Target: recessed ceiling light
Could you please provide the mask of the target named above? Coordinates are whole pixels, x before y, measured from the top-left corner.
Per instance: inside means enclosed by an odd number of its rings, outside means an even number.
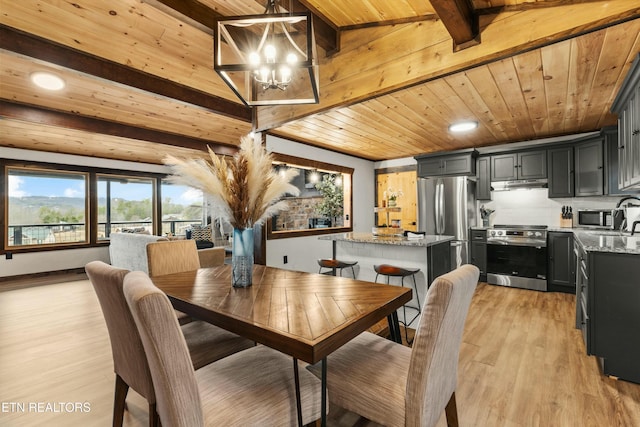
[[[475,129],[478,127],[478,122],[474,121],[466,121],[464,122],[460,122],[453,124],[449,126],[449,131],[452,132],[463,132]]]
[[[42,88],[49,90],[60,90],[65,87],[65,83],[63,79],[56,75],[48,72],[35,72],[31,74],[31,79],[33,83]]]

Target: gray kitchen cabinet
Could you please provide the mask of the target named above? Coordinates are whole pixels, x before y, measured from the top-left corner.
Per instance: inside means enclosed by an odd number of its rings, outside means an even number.
[[[640,256],[635,254],[604,252],[588,252],[589,262],[589,282],[588,307],[591,317],[590,323],[593,354],[599,357],[604,374],[635,382],[640,384],[640,341],[639,337],[640,313],[637,306],[640,299]]]
[[[476,266],[480,271],[480,276],[479,280],[486,282],[487,278],[486,268],[487,266],[487,249],[486,230],[475,230],[471,229],[469,233],[470,237],[470,263]]]
[[[491,200],[491,190],[490,167],[490,157],[480,157],[477,159],[476,172],[476,200]]]
[[[604,374],[640,384],[640,341],[638,337],[638,325],[640,325],[640,311],[638,307],[640,296],[640,255],[627,253],[586,251],[576,238],[574,244],[576,259],[576,327],[582,331],[587,354],[597,356]]]
[[[474,149],[468,149],[445,153],[427,154],[414,157],[417,161],[417,173],[418,177],[451,176],[472,176],[476,175],[476,158],[479,152]]]
[[[573,146],[566,146],[547,150],[548,170],[548,197],[553,198],[574,197],[574,157]]]
[[[491,181],[506,181],[522,179],[540,179],[547,178],[547,163],[546,150],[537,150],[535,151],[526,151],[495,155],[491,155]]]
[[[617,96],[612,105],[611,111],[618,115],[618,130],[619,134],[618,141],[618,186],[622,189],[640,189],[640,53],[635,59],[629,72],[625,79]]]
[[[618,126],[611,126],[602,129],[601,134],[604,138],[605,162],[605,194],[610,195],[619,195],[638,194],[638,189],[630,189],[622,190],[619,185],[618,177],[619,171],[618,140]]]
[[[548,240],[548,273],[547,277],[548,281],[548,290],[567,293],[575,293],[575,269],[573,232],[549,232],[547,236]]]
[[[604,194],[604,169],[603,146],[603,139],[600,135],[575,144],[574,149],[575,173],[575,196],[596,196]]]
[[[576,328],[581,330],[587,354],[592,355],[591,322],[588,301],[589,283],[588,270],[588,262],[587,253],[577,239],[574,239],[574,254],[576,265],[575,271],[576,281]]]

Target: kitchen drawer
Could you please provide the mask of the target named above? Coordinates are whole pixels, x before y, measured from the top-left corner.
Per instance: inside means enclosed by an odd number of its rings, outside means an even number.
[[[482,241],[486,242],[486,230],[471,230],[471,240],[474,241]]]

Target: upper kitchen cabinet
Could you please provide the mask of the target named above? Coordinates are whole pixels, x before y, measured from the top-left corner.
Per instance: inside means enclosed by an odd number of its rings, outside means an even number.
[[[575,170],[575,196],[595,196],[604,194],[604,169],[603,146],[603,139],[600,135],[575,144],[574,148]]]
[[[446,153],[426,154],[414,157],[417,161],[417,171],[418,177],[453,176],[472,176],[476,175],[476,158],[478,155],[478,151],[474,149],[465,149]]]
[[[491,156],[491,181],[506,181],[522,179],[542,179],[547,178],[547,165],[546,150],[539,150],[537,151],[527,151],[496,155]]]
[[[640,53],[636,58],[612,106],[612,111],[618,115],[618,129],[619,133],[618,148],[618,186],[624,190],[632,188],[640,189]]]
[[[548,198],[572,197],[575,195],[574,188],[574,151],[573,146],[558,147],[560,148],[549,149],[547,153],[548,161]]]
[[[618,145],[618,130],[617,126],[610,126],[602,129],[601,134],[604,139],[605,167],[605,194],[612,195],[617,195],[638,194],[638,189],[631,188],[626,190],[620,189],[618,180],[619,168]]]
[[[476,200],[491,200],[490,164],[490,157],[480,157],[477,159],[476,176]]]

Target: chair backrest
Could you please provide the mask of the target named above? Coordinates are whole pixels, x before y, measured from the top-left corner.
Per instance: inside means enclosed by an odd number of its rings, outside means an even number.
[[[173,309],[166,295],[156,287],[144,272],[131,272],[124,278],[124,293],[134,318],[143,343],[152,376],[157,402],[157,409],[162,425],[176,427],[196,427],[204,425],[200,396],[188,348]]]
[[[114,372],[118,375],[133,389],[148,400],[149,404],[155,403],[155,395],[149,368],[141,339],[135,323],[123,293],[123,279],[129,271],[111,266],[101,261],[92,261],[85,266],[86,273],[96,292],[106,323],[111,344],[114,366]]]
[[[455,270],[436,278],[429,288],[413,344],[406,391],[406,426],[432,426],[437,423],[456,387],[458,359],[464,326],[471,300],[479,278],[479,269],[472,265],[463,265]]]
[[[150,277],[195,270],[201,267],[195,240],[185,240],[162,242],[147,243],[146,247],[148,264],[148,273]]]
[[[151,242],[164,241],[168,241],[167,237],[153,235],[134,233],[125,233],[115,232],[110,234],[109,241],[110,264],[116,267],[126,269],[132,271],[143,271],[148,273],[148,263],[146,253],[146,245]]]

